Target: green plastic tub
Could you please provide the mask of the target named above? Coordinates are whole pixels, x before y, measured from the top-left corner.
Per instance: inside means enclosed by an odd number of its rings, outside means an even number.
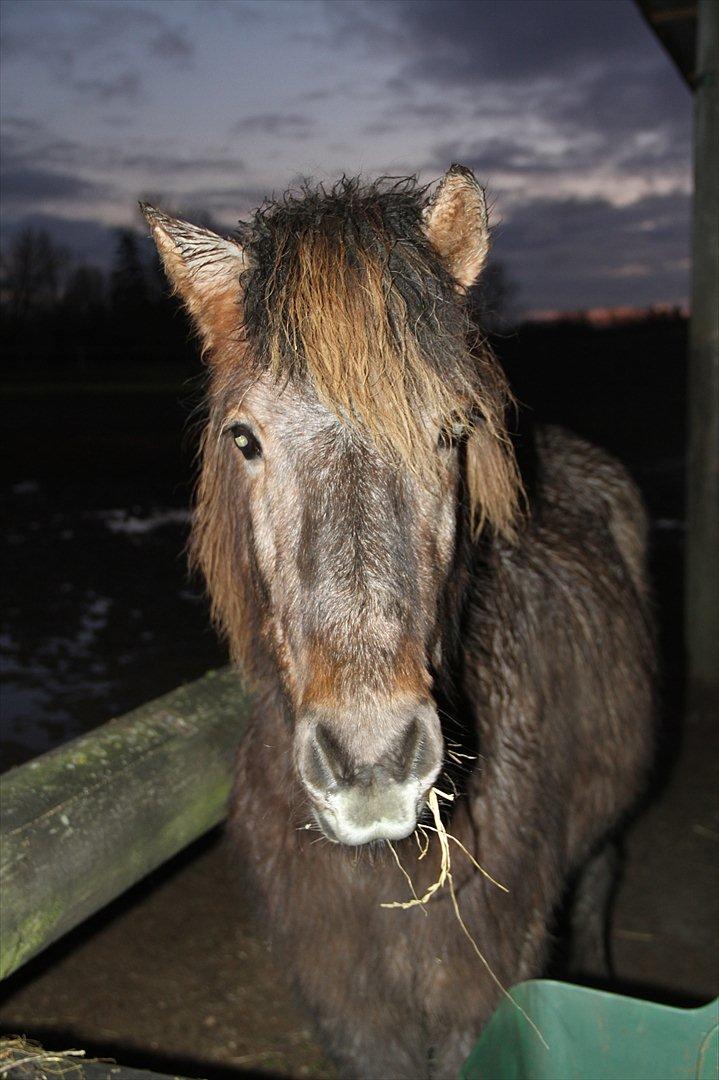
[[[511,994],[537,1025],[549,1047],[547,1051],[524,1017],[506,998],[496,1011],[461,1070],[460,1080],[716,1080],[719,1075],[719,999],[701,1008],[677,1008],[545,979],[518,984]]]

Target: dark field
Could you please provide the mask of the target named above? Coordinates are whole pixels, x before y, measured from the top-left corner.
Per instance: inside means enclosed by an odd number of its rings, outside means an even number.
[[[3,752],[5,769],[226,662],[210,627],[200,582],[189,580],[183,556],[197,432],[189,418],[200,397],[201,379],[190,368],[121,370],[114,364],[100,382],[44,367],[23,381],[5,385],[2,397],[6,438],[1,468],[6,527],[3,539]],[[685,322],[660,318],[599,332],[586,326],[530,327],[497,343],[519,399],[538,416],[563,423],[615,451],[639,482],[652,514],[652,556],[662,643],[664,691],[657,776],[647,807],[629,835],[627,869],[618,900],[613,935],[619,986],[648,996],[684,1002],[704,1001],[717,991],[717,878],[716,729],[682,721],[682,587]],[[241,914],[216,840],[210,837],[9,980],[0,1010],[0,1028],[42,1038],[48,1046],[80,1044],[126,1061],[206,1075],[211,1068],[258,1069],[293,1076],[330,1076],[278,974]]]
[[[199,422],[202,375],[149,364],[143,369],[123,370],[114,365],[98,380],[45,366],[25,382],[6,383],[2,391],[5,437],[1,484],[7,525],[4,540],[5,587],[2,650],[4,670],[3,739],[7,767],[77,734],[225,661],[210,629],[200,583],[188,578],[184,555]],[[669,637],[667,655],[672,682],[681,673],[679,552],[682,538],[685,322],[677,319],[656,319],[628,327],[598,331],[582,326],[531,327],[497,342],[518,398],[529,414],[564,424],[617,453],[638,480],[653,514],[661,619]]]
[[[211,631],[200,584],[189,579],[184,555],[194,449],[188,421],[193,393],[176,371],[174,381],[121,384],[6,388],[3,399],[7,448],[3,468],[3,497],[7,500],[4,563],[5,567],[3,731],[7,766],[32,756],[226,661]]]

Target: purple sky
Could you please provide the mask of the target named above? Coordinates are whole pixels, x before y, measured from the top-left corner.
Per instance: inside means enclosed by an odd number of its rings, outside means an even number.
[[[472,167],[491,192],[496,255],[517,287],[515,313],[687,301],[691,172],[691,96],[630,0],[159,0],[3,0],[2,102],[4,239],[25,222],[46,226],[81,259],[106,264],[113,249],[112,227],[138,222],[134,203],[142,196],[188,216],[212,219],[227,230],[266,195],[281,191],[302,175],[330,181],[341,174],[417,174],[426,181],[436,178],[455,160]]]

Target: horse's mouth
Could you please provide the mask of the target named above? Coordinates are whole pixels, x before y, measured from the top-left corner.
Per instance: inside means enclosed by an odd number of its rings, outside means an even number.
[[[418,782],[408,785],[390,785],[380,792],[355,791],[350,789],[329,795],[322,807],[313,803],[312,812],[319,829],[330,842],[355,847],[378,841],[399,841],[413,834],[425,803],[425,792],[420,790]]]

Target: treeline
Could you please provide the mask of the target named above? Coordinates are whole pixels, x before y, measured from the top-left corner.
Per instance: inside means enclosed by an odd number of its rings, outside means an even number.
[[[73,263],[68,253],[45,231],[28,227],[16,235],[3,251],[0,281],[0,308],[4,346],[3,378],[24,377],[35,369],[82,374],[98,374],[104,369],[151,364],[172,364],[190,367],[196,363],[197,348],[178,301],[171,296],[154,247],[131,228],[118,230],[112,267],[108,273],[97,266]]]
[[[5,359],[3,378],[24,378],[35,370],[94,377],[126,365],[170,364],[190,368],[197,363],[198,348],[179,302],[171,296],[155,249],[149,240],[129,228],[117,230],[113,263],[109,273],[96,266],[76,263],[47,231],[29,227],[17,234],[3,249],[0,278],[0,313]],[[473,300],[488,330],[505,327],[505,307],[514,291],[500,262],[490,265]]]
[[[0,313],[4,350],[3,379],[24,379],[36,371],[94,378],[111,371],[113,379],[126,368],[137,370],[150,365],[171,365],[188,371],[199,368],[197,344],[179,301],[171,296],[153,243],[132,229],[118,229],[111,270],[78,263],[43,230],[25,228],[3,250],[0,277]],[[507,368],[521,397],[561,399],[568,395],[584,397],[576,382],[592,387],[592,396],[604,402],[610,392],[622,398],[622,388],[638,383],[643,391],[657,390],[658,386],[676,386],[678,366],[682,373],[686,340],[686,319],[678,309],[650,311],[635,318],[599,326],[581,313],[556,321],[512,326],[507,314],[517,289],[499,261],[489,266],[472,298],[474,310]]]

